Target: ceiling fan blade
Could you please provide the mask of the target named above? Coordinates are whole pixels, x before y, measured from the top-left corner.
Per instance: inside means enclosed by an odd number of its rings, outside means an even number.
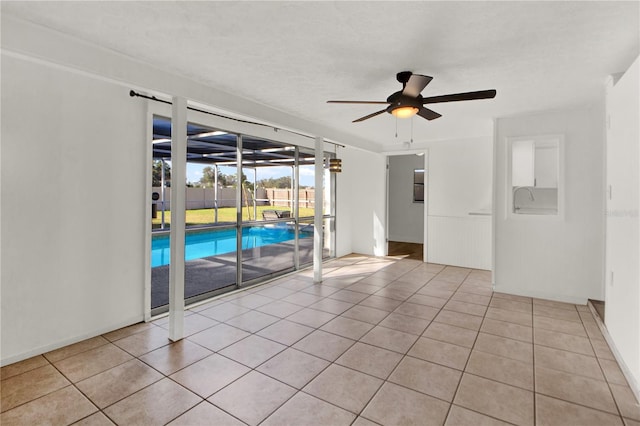
[[[383,109],[383,110],[378,111],[352,121],[355,123],[356,122],[360,122],[368,119],[383,113],[387,111],[387,109]]]
[[[413,97],[417,97],[422,91],[429,83],[432,79],[432,77],[423,75],[416,74],[412,74],[405,86],[402,93],[407,96]]]
[[[486,99],[494,98],[496,95],[496,90],[488,90],[469,92],[460,93],[445,95],[429,97],[423,99],[422,102],[424,104],[429,104],[446,102],[471,100]]]
[[[389,102],[385,101],[358,101],[338,100],[330,100],[326,102],[328,103],[349,104],[389,104]]]
[[[438,118],[442,116],[442,115],[434,111],[424,107],[421,107],[417,113],[417,115],[418,115],[428,120],[433,120]]]

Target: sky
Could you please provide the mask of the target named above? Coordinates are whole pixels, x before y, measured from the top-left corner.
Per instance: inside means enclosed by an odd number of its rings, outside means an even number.
[[[262,167],[258,169],[257,180],[286,176],[290,176],[291,170],[289,167]],[[191,163],[187,163],[187,182],[199,182],[202,176],[202,170],[206,165]],[[300,169],[300,186],[314,186],[314,166],[302,166]],[[227,175],[235,173],[235,167],[221,167],[220,170],[222,173]],[[245,171],[249,180],[253,180],[253,172],[249,174]]]

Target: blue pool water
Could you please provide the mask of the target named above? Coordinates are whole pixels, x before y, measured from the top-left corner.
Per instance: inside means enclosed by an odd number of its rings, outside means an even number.
[[[223,230],[210,230],[187,233],[185,240],[185,260],[192,260],[236,251],[236,229],[225,229]],[[286,226],[275,226],[273,227],[253,227],[243,228],[242,243],[242,249],[249,249],[282,242],[294,240],[295,236],[293,230]],[[152,241],[151,267],[168,265],[170,261],[169,235],[153,235]],[[307,238],[313,235],[309,232],[299,232],[299,238]]]

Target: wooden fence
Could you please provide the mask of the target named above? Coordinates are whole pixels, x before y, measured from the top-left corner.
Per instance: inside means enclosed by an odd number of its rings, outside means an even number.
[[[256,201],[257,205],[265,205],[283,207],[292,207],[293,204],[292,189],[267,188],[257,188]],[[186,195],[186,206],[187,210],[213,208],[215,205],[215,192],[213,188],[187,188]],[[236,188],[218,188],[218,207],[234,207],[236,204]],[[299,192],[299,203],[300,207],[314,207],[314,199],[315,193],[314,189],[301,189]],[[170,210],[170,204],[171,188],[166,188],[164,205],[166,210]],[[155,201],[160,211],[161,207],[161,187],[154,187],[152,191],[158,193],[159,200]],[[253,196],[251,192],[247,191],[249,205],[253,203]]]

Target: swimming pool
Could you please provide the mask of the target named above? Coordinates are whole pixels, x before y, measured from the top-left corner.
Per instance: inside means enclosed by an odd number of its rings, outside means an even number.
[[[236,251],[236,229],[223,229],[188,232],[185,238],[185,260],[192,260]],[[243,228],[242,241],[242,249],[248,249],[294,240],[296,233],[288,226],[271,226],[269,227],[253,227]],[[169,234],[152,236],[151,268],[170,264]],[[298,238],[308,238],[313,236],[312,232],[301,231]]]

